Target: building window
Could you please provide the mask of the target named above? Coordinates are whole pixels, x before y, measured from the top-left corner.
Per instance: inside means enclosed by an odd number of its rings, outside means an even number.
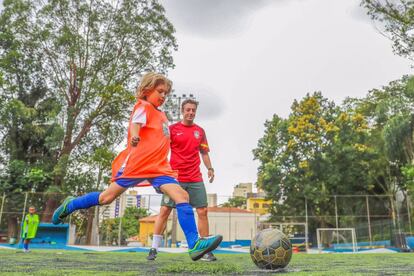
[[[269,204],[265,203],[263,204],[263,208],[269,208]]]
[[[254,203],[253,206],[253,208],[259,208],[260,207],[259,203]]]

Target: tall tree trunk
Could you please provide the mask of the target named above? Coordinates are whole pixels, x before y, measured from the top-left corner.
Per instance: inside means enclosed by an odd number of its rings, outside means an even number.
[[[18,223],[17,216],[13,215],[9,215],[11,216],[8,216],[8,237],[11,238],[17,238],[18,236]]]
[[[53,213],[59,205],[60,201],[57,199],[56,195],[51,193],[47,195],[47,198],[45,202],[44,211],[41,217],[41,222],[51,222],[51,221],[53,214]]]
[[[95,215],[95,209],[96,207],[92,208],[89,208],[87,211],[87,220],[86,237],[86,244],[89,245],[91,244],[93,228],[93,222]]]

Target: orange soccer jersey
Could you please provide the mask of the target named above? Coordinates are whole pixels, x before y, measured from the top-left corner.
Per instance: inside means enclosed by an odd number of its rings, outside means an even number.
[[[120,153],[114,160],[112,164],[112,181],[121,178],[152,178],[160,176],[169,176],[177,178],[177,172],[172,170],[168,160],[168,155],[170,148],[170,142],[168,122],[164,112],[158,110],[151,104],[143,100],[138,100],[133,109],[130,119],[128,129],[128,141],[127,148]],[[133,115],[138,108],[144,109],[146,116],[146,124],[139,130],[140,141],[136,147],[130,146],[131,136],[131,127]],[[122,174],[118,175],[121,170]]]

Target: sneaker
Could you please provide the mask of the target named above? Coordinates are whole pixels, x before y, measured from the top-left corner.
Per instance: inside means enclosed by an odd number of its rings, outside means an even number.
[[[189,250],[189,254],[193,261],[199,260],[201,258],[207,253],[216,249],[221,242],[223,237],[220,235],[216,235],[214,236],[199,238],[193,248]]]
[[[28,249],[24,249],[23,252],[25,253],[29,253],[32,252]]]
[[[217,260],[217,258],[212,254],[214,253],[211,252],[204,254],[202,258],[200,259],[201,261],[212,262]]]
[[[73,197],[68,196],[63,202],[54,212],[52,218],[52,223],[56,225],[63,223],[63,219],[70,214],[66,211],[67,204],[75,198]]]
[[[157,255],[157,249],[155,248],[151,248],[147,257],[146,256],[147,260],[152,261],[156,259]]]

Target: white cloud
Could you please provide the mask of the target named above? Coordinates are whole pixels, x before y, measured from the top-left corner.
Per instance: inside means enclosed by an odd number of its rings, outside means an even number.
[[[181,32],[189,32],[197,36],[210,36],[212,37],[234,35],[241,32],[249,23],[251,16],[255,11],[261,9],[273,1],[269,0],[208,0],[174,1],[164,0],[160,1],[167,10],[167,17],[173,21],[176,28]]]

